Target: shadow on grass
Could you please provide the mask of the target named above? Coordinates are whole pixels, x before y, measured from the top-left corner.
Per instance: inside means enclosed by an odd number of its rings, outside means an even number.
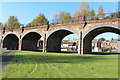
[[[74,56],[70,55],[50,55],[46,54],[48,55],[15,55],[13,60],[12,61],[13,65],[15,62],[16,64],[18,60],[21,64],[22,63],[28,64],[29,63],[34,64],[38,63],[36,64],[40,64],[43,63],[41,64],[46,63],[44,64],[49,63],[62,63],[77,64],[90,62],[94,62],[98,61],[105,60],[105,61],[111,59],[118,59],[116,57],[112,57],[100,56],[82,56],[72,55]]]
[[[117,53],[113,52],[94,52],[90,53],[85,53],[87,54],[100,55],[120,55],[120,53],[115,52]]]
[[[90,53],[83,53],[86,54],[99,55],[120,55],[120,53],[116,52],[92,52]],[[58,53],[71,54],[77,54],[79,52],[77,51],[61,51],[57,52],[50,52],[53,53]],[[23,50],[25,51],[38,52],[42,52],[42,50]],[[49,53],[49,52],[48,51],[48,53]]]
[[[79,52],[77,51],[62,51],[57,53],[62,53],[71,54],[72,53],[77,54]]]
[[[4,78],[1,80],[120,80],[117,78]]]

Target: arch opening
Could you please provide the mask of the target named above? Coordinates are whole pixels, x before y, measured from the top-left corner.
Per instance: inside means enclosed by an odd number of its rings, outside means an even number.
[[[92,42],[92,53],[96,53],[107,52],[118,53],[119,51],[118,47],[119,49],[119,36],[118,38],[119,35],[115,33],[110,32],[106,32],[101,34],[100,34],[93,39]]]
[[[63,29],[62,30],[58,30],[54,32],[48,37],[47,42],[47,52],[61,52],[61,45],[62,39],[71,34],[75,34],[73,32]]]
[[[108,27],[100,27],[102,28],[98,28],[91,31],[84,37],[83,42],[83,53],[91,53],[92,51],[92,40],[97,36],[100,34],[108,32],[116,33],[116,34],[120,35],[120,30],[116,28]]]
[[[41,37],[41,35],[35,32],[31,32],[27,34],[23,37],[22,42],[22,46],[21,50],[35,51],[38,50],[38,49],[39,45],[38,47],[39,43],[40,40],[39,40]]]
[[[19,43],[19,39],[18,38],[15,34],[9,34],[4,38],[3,43],[3,48],[7,48],[7,50],[18,50]]]

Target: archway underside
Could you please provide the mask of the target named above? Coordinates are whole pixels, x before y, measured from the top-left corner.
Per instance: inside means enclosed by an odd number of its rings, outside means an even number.
[[[7,50],[18,50],[18,47],[19,43],[18,45],[19,40],[17,36],[13,34],[8,34],[10,35],[7,35],[3,41],[3,48],[7,48]]]
[[[38,41],[41,37],[41,35],[37,33],[33,32],[32,32],[30,33],[29,33],[23,37],[22,42],[22,48],[20,49],[25,50],[33,51],[37,50],[37,45]]]
[[[92,44],[91,44],[93,39],[98,35],[102,33],[109,32],[115,33],[120,35],[120,30],[116,29],[117,28],[105,27],[101,27],[103,28],[98,28],[93,30],[86,35],[83,40],[83,53],[91,53],[92,48]]]
[[[54,32],[48,37],[47,42],[47,52],[61,52],[61,40],[65,37],[70,34],[74,34],[74,33],[67,30],[59,30],[55,32]]]

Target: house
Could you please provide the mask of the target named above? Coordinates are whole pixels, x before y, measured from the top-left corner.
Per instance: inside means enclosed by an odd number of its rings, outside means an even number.
[[[101,49],[109,49],[111,52],[120,52],[120,51],[118,51],[120,49],[120,39],[114,39],[112,38],[111,40],[106,40],[107,41],[101,42],[99,40],[94,40],[92,41],[92,52],[94,49],[95,46],[97,46],[98,48],[101,48]],[[100,52],[102,52],[102,50],[99,50]],[[100,43],[98,44],[98,43]],[[98,46],[99,45],[99,46]]]
[[[64,50],[68,51],[75,50],[78,48],[78,39],[74,39],[76,40],[63,40],[61,43],[61,49]]]
[[[113,51],[114,50],[116,52],[118,52],[119,48],[118,47],[120,44],[119,43],[120,39],[112,39],[110,43],[110,45]]]

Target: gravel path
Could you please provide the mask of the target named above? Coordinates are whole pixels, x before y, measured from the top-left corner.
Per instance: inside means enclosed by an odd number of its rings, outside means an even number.
[[[9,62],[14,56],[16,52],[17,51],[14,50],[7,52],[1,55],[0,56],[0,71],[1,73],[8,64],[9,64]]]

